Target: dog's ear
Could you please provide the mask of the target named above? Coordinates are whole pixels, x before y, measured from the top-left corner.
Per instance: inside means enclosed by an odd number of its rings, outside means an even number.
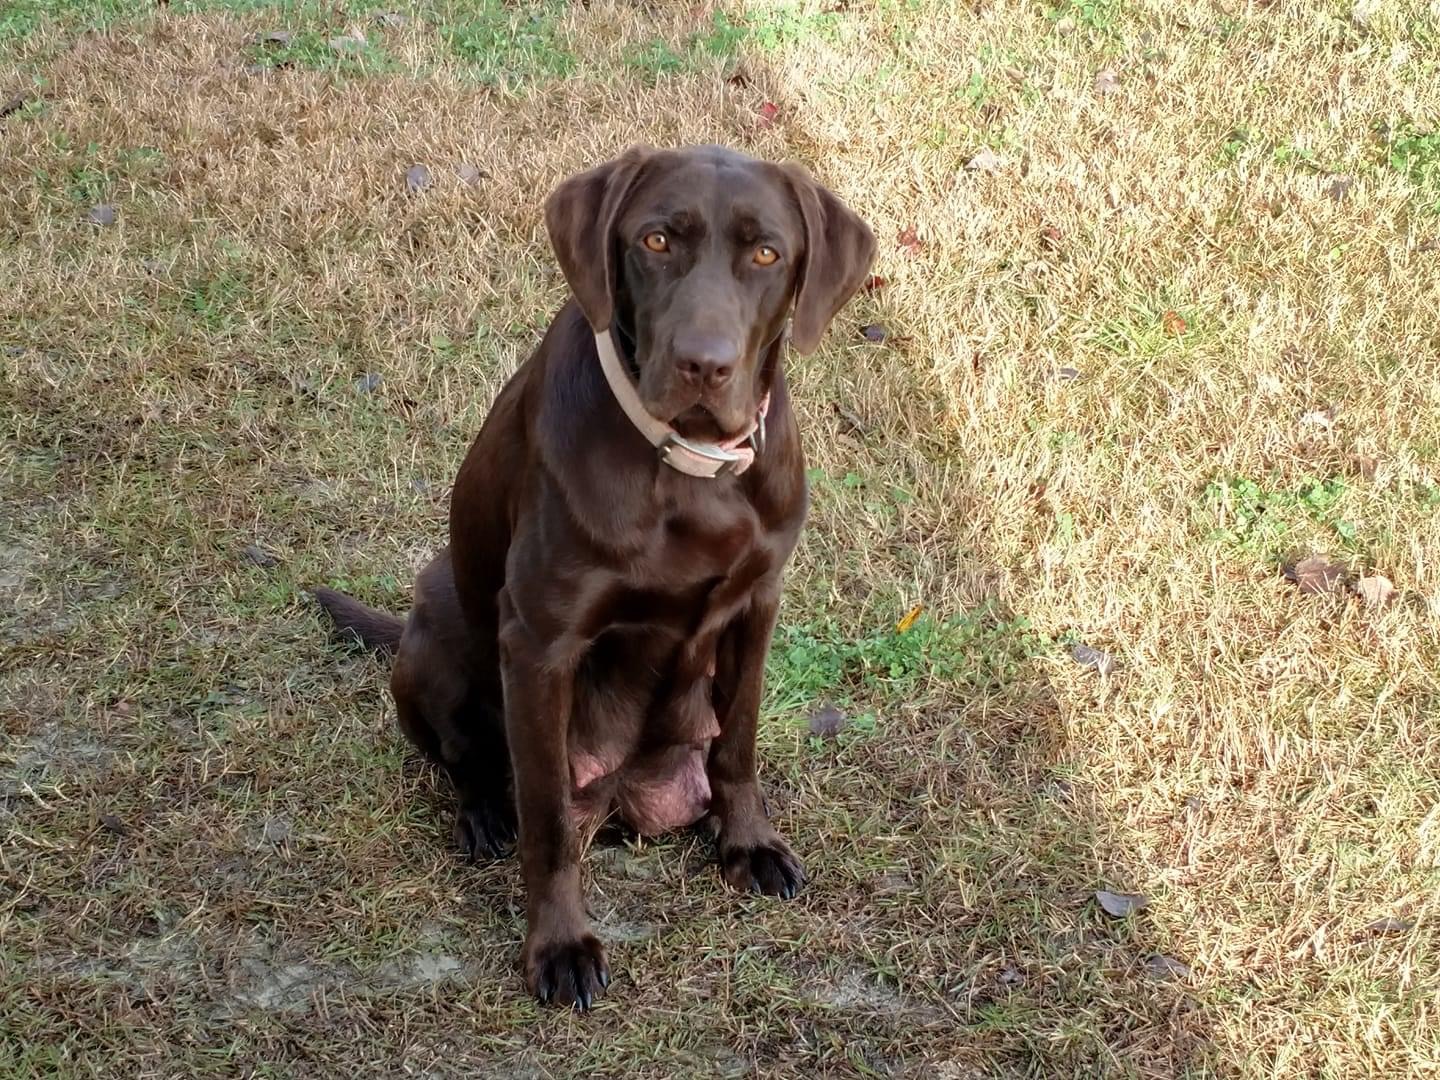
[[[613,315],[615,264],[614,226],[633,183],[653,151],[636,145],[617,158],[564,181],[549,195],[544,208],[546,228],[554,251],[564,275],[586,319],[597,333],[608,329]]]
[[[806,249],[797,284],[791,335],[793,344],[803,354],[816,350],[829,323],[867,278],[875,252],[875,240],[871,229],[832,193],[816,182],[802,166],[787,163],[782,167],[800,208],[804,224]]]

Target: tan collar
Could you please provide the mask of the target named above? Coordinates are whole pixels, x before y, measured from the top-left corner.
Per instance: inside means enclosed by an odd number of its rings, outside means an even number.
[[[614,396],[633,426],[656,448],[665,464],[688,476],[710,479],[731,472],[738,475],[748,469],[764,445],[765,419],[770,403],[768,391],[760,403],[755,418],[745,432],[719,443],[704,443],[685,439],[669,425],[651,415],[645,408],[637,389],[625,369],[608,331],[595,334],[602,369]]]

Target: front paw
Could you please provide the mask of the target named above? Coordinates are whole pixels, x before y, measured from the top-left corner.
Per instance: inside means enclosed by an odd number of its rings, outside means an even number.
[[[513,814],[509,809],[488,801],[478,801],[462,805],[457,809],[453,832],[456,845],[467,860],[474,862],[503,858],[511,849],[517,834]]]
[[[775,834],[771,839],[751,845],[727,846],[722,839],[720,846],[720,859],[723,878],[732,888],[742,891],[753,891],[786,899],[795,898],[806,880],[803,864],[782,838]]]
[[[588,1009],[594,1000],[601,996],[610,983],[610,975],[603,947],[593,935],[587,933],[571,939],[547,942],[527,941],[525,970],[528,989],[542,1002],[571,1006],[578,1010]]]

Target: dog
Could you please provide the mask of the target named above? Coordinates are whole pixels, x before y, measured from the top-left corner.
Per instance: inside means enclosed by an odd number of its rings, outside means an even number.
[[[666,150],[641,147],[561,183],[544,204],[547,233],[571,293],[537,348],[503,388],[461,466],[452,495],[449,544],[418,574],[411,613],[403,621],[324,587],[313,593],[341,631],[394,655],[391,687],[403,733],[450,776],[459,801],[453,834],[471,859],[500,857],[517,836],[529,918],[521,959],[528,989],[539,998],[586,1010],[610,983],[606,954],[587,922],[579,865],[582,827],[615,816],[644,836],[686,827],[712,814],[722,878],[733,888],[792,898],[806,881],[802,863],[769,821],[757,777],[756,732],[764,669],[781,593],[782,572],[801,530],[808,503],[803,455],[782,363],[788,343],[806,354],[817,348],[830,322],[867,278],[876,246],[870,227],[803,169],[711,146]]]

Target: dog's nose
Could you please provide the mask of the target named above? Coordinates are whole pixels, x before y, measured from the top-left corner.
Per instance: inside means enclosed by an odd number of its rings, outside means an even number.
[[[739,363],[740,351],[736,343],[720,335],[698,335],[677,337],[675,344],[675,369],[682,379],[693,386],[713,390],[722,387],[733,375]]]

